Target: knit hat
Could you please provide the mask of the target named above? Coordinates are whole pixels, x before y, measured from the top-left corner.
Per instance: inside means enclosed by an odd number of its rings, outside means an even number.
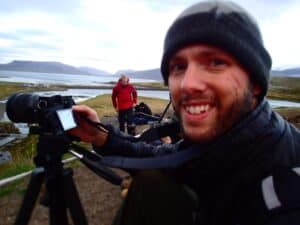
[[[204,1],[189,7],[178,16],[169,29],[165,37],[163,57],[161,64],[161,70],[166,86],[168,83],[169,65],[169,61],[173,54],[185,46],[200,43],[212,45],[221,48],[233,56],[249,74],[251,78],[262,87],[262,93],[260,97],[265,96],[268,88],[269,75],[272,62],[270,56],[264,47],[260,31],[255,21],[245,10],[234,3],[222,1]]]

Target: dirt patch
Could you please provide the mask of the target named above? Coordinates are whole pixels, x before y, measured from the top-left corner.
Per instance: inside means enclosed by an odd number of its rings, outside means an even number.
[[[116,211],[121,203],[120,192],[120,187],[111,184],[96,175],[84,166],[79,167],[74,169],[74,178],[80,198],[90,225],[107,225],[111,224]],[[0,220],[2,225],[9,225],[13,224],[22,200],[22,189],[27,188],[28,179],[25,179],[14,192],[6,196],[0,198]],[[44,225],[49,224],[48,215],[48,208],[44,207],[37,203],[33,213],[29,224],[36,225]],[[121,171],[117,171],[120,175],[125,175],[125,173]]]

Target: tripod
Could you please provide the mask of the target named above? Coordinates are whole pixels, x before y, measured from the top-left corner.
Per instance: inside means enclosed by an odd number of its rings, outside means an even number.
[[[88,223],[82,206],[79,197],[76,187],[73,180],[73,172],[71,168],[64,168],[62,162],[62,155],[68,150],[68,140],[63,136],[60,137],[51,135],[40,135],[37,146],[37,155],[34,160],[36,168],[33,172],[19,212],[15,222],[16,225],[23,225],[28,224],[30,218],[36,201],[38,197],[42,184],[45,183],[47,192],[44,198],[44,204],[49,207],[50,225],[68,225],[67,209],[69,210],[72,220],[75,225],[84,225]]]
[[[44,126],[31,127],[30,134],[39,134],[39,138],[37,146],[37,154],[34,160],[36,167],[33,172],[26,192],[14,225],[26,225],[29,221],[34,207],[43,183],[46,187],[46,194],[43,199],[42,204],[49,207],[49,213],[50,225],[65,225],[69,224],[67,210],[69,210],[72,220],[75,225],[84,225],[88,223],[82,206],[79,197],[76,187],[73,180],[73,172],[71,168],[64,168],[61,161],[63,154],[68,151],[71,146],[74,150],[69,152],[79,158],[82,163],[99,176],[116,185],[120,185],[123,179],[106,165],[111,165],[111,161],[103,160],[103,157],[95,153],[88,151],[84,148],[70,142],[73,142],[57,127],[57,123],[49,123],[49,114],[40,124]],[[166,127],[164,126],[152,129],[137,138],[133,138],[132,141],[152,140],[161,136],[175,125],[171,124]],[[101,123],[96,123],[87,119],[87,122],[105,132],[107,131]],[[138,168],[134,162],[129,168]],[[122,164],[127,163],[123,159]],[[176,127],[178,130],[178,126],[175,123]],[[54,130],[55,132],[50,132]]]

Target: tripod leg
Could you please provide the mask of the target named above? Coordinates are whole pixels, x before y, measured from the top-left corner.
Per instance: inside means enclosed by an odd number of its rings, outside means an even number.
[[[79,195],[76,188],[73,178],[73,172],[71,168],[66,168],[63,175],[64,177],[63,181],[64,183],[63,185],[65,198],[68,209],[69,208],[72,219],[74,224],[77,225],[84,225],[88,224],[87,221],[82,205],[80,201]]]
[[[28,185],[27,190],[25,195],[21,206],[19,212],[15,221],[15,225],[24,225],[28,224],[30,218],[36,201],[41,188],[42,182],[43,184],[45,174],[44,173],[44,168],[40,167],[39,167],[35,169],[34,170],[31,176],[30,181]]]
[[[64,180],[63,182],[64,177],[60,174],[51,174],[54,176],[49,176],[46,181],[47,189],[49,196],[50,202],[49,207],[50,225],[67,225],[68,223],[67,213],[67,209],[65,200],[64,191],[62,187]]]

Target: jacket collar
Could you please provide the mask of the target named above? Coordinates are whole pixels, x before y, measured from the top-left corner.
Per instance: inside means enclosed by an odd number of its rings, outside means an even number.
[[[256,108],[242,119],[229,130],[218,139],[210,145],[212,147],[223,146],[234,146],[239,145],[237,146],[255,143],[260,136],[272,129],[272,131],[282,131],[284,127],[284,122],[280,116],[273,112],[269,104],[266,100],[263,100]],[[273,126],[270,125],[273,124]]]
[[[260,175],[267,172],[272,168],[273,148],[274,144],[279,140],[281,135],[284,133],[285,123],[283,119],[277,114],[273,112],[269,104],[266,100],[263,100],[255,109],[219,138],[207,146],[199,145],[193,146],[199,149],[200,154],[197,158],[186,165],[193,168],[197,167],[198,172],[203,175],[223,177],[230,174],[242,173],[246,174],[247,179],[256,178],[258,174]]]

